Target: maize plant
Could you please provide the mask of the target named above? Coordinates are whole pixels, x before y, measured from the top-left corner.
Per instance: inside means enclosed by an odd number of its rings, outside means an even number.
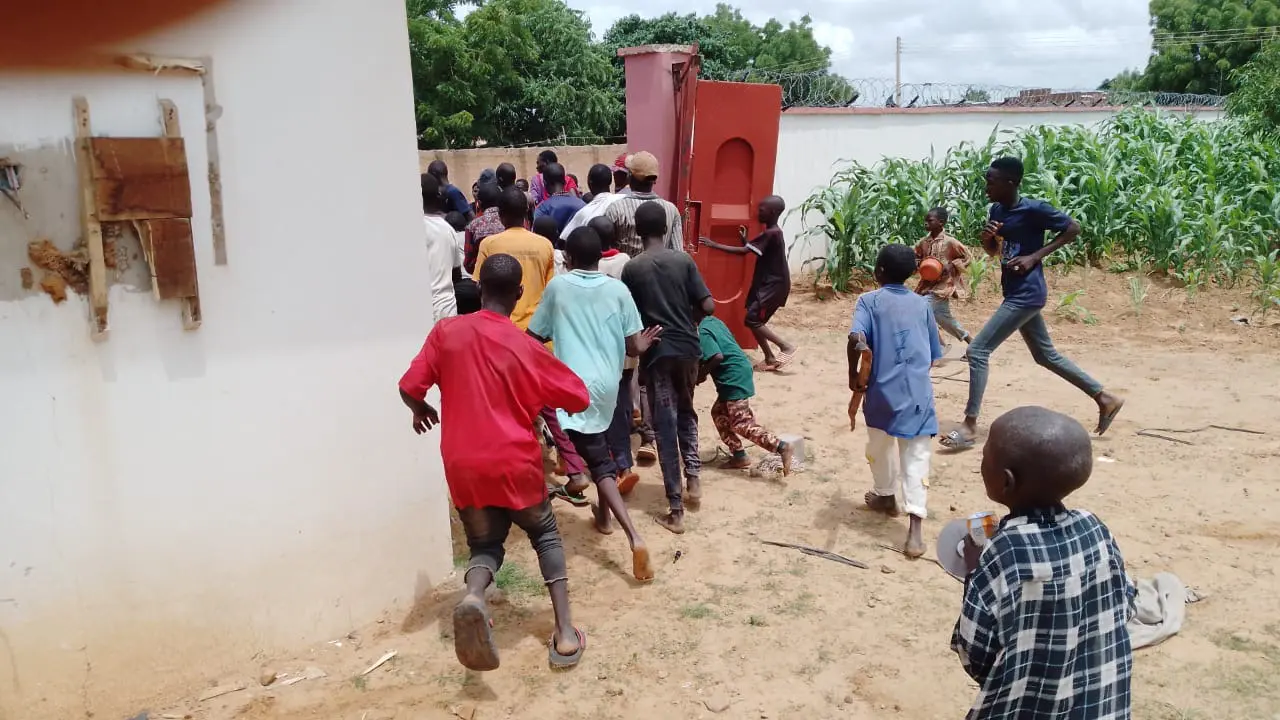
[[[830,184],[807,199],[801,206],[802,217],[820,214],[823,220],[805,228],[806,234],[824,239],[828,248],[821,271],[835,288],[846,289],[852,279],[867,280],[879,250],[885,243],[913,243],[924,234],[924,214],[936,204],[951,211],[950,233],[974,246],[988,212],[982,177],[994,156],[1016,155],[1024,160],[1023,194],[1051,202],[1080,222],[1083,236],[1052,259],[1061,265],[1119,265],[1177,279],[1193,291],[1211,282],[1226,286],[1245,281],[1256,284],[1273,275],[1257,265],[1280,247],[1280,144],[1247,132],[1236,120],[1201,121],[1133,108],[1091,128],[1080,126],[1042,126],[993,132],[984,144],[966,143],[919,162],[889,157],[869,168],[853,162],[837,172]],[[1271,298],[1270,287],[1259,295]]]

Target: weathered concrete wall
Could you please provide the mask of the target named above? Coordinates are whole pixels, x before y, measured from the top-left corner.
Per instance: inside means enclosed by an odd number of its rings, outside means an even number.
[[[256,657],[335,638],[412,599],[452,572],[448,503],[438,455],[438,435],[414,436],[395,384],[431,326],[421,219],[404,4],[398,0],[312,0],[305,5],[235,0],[192,23],[134,43],[128,49],[178,57],[211,57],[221,116],[218,127],[229,264],[214,265],[203,96],[199,79],[132,74],[0,75],[0,156],[17,155],[28,167],[22,197],[31,219],[0,197],[0,533],[0,719],[131,718],[157,697],[256,672]],[[74,192],[72,97],[86,96],[97,135],[159,136],[158,97],[177,104],[188,155],[204,327],[184,332],[177,305],[117,283],[110,291],[111,336],[104,343],[91,342],[86,299],[75,294],[62,304],[15,287],[30,239],[46,235],[64,250],[78,242],[80,205]]]

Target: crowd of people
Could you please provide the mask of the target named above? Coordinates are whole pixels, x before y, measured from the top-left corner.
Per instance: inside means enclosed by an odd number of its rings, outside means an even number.
[[[556,616],[547,656],[555,669],[576,666],[586,648],[586,635],[571,622],[565,554],[552,509],[553,499],[592,509],[595,530],[606,536],[620,527],[632,553],[632,575],[642,583],[654,579],[654,562],[625,499],[640,480],[635,465],[657,461],[669,507],[655,522],[670,533],[685,533],[685,510],[703,500],[695,388],[710,378],[716,394],[710,417],[729,454],[724,469],[750,468],[744,440],[778,457],[784,475],[791,472],[795,448],[759,424],[752,409],[755,372],[776,372],[790,365],[798,350],[769,324],[791,293],[779,196],[764,197],[756,208],[761,234],[731,245],[701,238],[706,251],[756,255],[744,324],[757,340],[764,360],[754,366],[723,320],[695,261],[686,251],[679,209],[653,192],[660,170],[655,156],[643,151],[588,169],[585,194],[551,151],[541,153],[532,182],[524,183],[509,163],[480,174],[469,203],[437,160],[420,179],[436,324],[399,385],[418,434],[440,425],[446,479],[469,546],[465,595],[453,614],[456,656],[470,670],[492,670],[500,665],[484,594],[503,562],[505,540],[514,523],[530,537]],[[951,645],[981,690],[969,717],[1128,718],[1131,651],[1125,626],[1134,596],[1118,547],[1106,527],[1089,512],[1066,509],[1064,499],[1088,481],[1092,460],[1089,435],[1074,419],[1042,408],[1028,407],[1009,412],[990,425],[980,469],[988,497],[1010,511],[986,537],[967,533],[959,549],[966,572],[964,598]],[[922,557],[932,443],[940,433],[929,370],[946,357],[943,332],[966,344],[971,386],[964,421],[941,438],[943,448],[956,453],[974,447],[991,352],[1018,330],[1037,362],[1091,395],[1099,410],[1097,433],[1104,434],[1124,404],[1054,348],[1041,313],[1047,293],[1042,260],[1079,235],[1080,225],[1045,202],[1021,197],[1022,163],[1015,157],[994,160],[985,178],[991,215],[979,238],[984,252],[1001,259],[1004,302],[974,337],[950,313],[950,299],[964,297],[969,249],[947,233],[948,211],[937,206],[923,218],[927,233],[915,247],[887,243],[874,264],[878,289],[861,294],[854,303],[848,341],[851,430],[863,416],[873,485],[864,500],[869,510],[909,516],[903,554]],[[545,479],[541,441],[558,456],[564,484]],[[440,388],[440,412],[425,401],[431,387]]]

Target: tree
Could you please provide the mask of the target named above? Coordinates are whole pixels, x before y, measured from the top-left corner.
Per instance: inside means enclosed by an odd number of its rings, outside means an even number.
[[[711,79],[741,79],[747,71],[758,70],[823,73],[829,70],[831,51],[814,39],[811,19],[807,15],[785,26],[773,18],[759,28],[743,17],[739,9],[720,3],[712,15],[700,17],[695,14],[679,15],[673,12],[654,18],[642,18],[635,14],[620,19],[604,34],[603,43],[616,56],[617,48],[651,44],[698,44],[702,62],[703,77]]]
[[[990,93],[985,89],[971,86],[964,92],[963,99],[964,103],[982,104],[990,103]]]
[[[1098,90],[1109,91],[1134,91],[1142,89],[1143,78],[1143,74],[1139,71],[1135,69],[1125,69],[1115,76],[1104,81],[1099,85]]]
[[[480,136],[490,143],[506,144],[551,141],[562,136],[584,144],[599,142],[621,128],[624,110],[621,96],[619,75],[603,48],[592,42],[590,25],[583,13],[569,8],[559,0],[490,0],[466,17],[465,25],[469,46],[491,60],[497,75],[483,78],[484,83],[498,82],[496,102],[476,113],[476,126]]]
[[[472,109],[479,105],[478,92],[484,89],[474,57],[465,41],[461,24],[455,16],[452,3],[445,0],[407,0],[408,24],[415,106],[420,146],[424,148],[455,147],[469,147],[474,139]]]
[[[566,137],[584,143],[598,142],[620,131],[623,115],[618,75],[602,47],[592,42],[590,25],[583,15],[557,0],[489,0],[459,22],[451,0],[406,0],[420,147],[428,148],[527,143]]]
[[[1235,89],[1234,70],[1245,65],[1260,48],[1265,31],[1247,32],[1251,29],[1280,26],[1280,9],[1275,0],[1149,0],[1154,34],[1153,54],[1143,76],[1141,89],[1165,92],[1227,94]]]
[[[1280,134],[1280,40],[1269,42],[1251,61],[1235,72],[1233,79],[1238,88],[1228,99],[1228,109],[1231,114],[1242,118],[1255,131],[1272,134]]]

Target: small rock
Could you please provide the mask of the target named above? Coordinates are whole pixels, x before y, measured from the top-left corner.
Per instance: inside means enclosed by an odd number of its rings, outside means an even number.
[[[657,673],[657,677],[661,680],[666,680],[669,676],[669,672],[662,670]]]
[[[731,702],[728,697],[720,693],[716,693],[703,701],[704,706],[710,711],[714,713],[722,713],[730,707]]]
[[[602,681],[608,679],[608,675],[602,672],[598,674],[597,679]]]
[[[275,670],[268,668],[263,668],[260,673],[259,682],[263,687],[269,686],[277,680],[278,674]]]
[[[955,512],[957,511],[957,507],[954,505],[950,505],[950,510],[951,512]]]
[[[844,702],[846,705],[854,703],[855,699],[852,694],[847,694],[844,698]]]
[[[606,695],[612,697],[618,697],[624,695],[624,690],[621,688],[611,688],[606,691]]]
[[[464,704],[450,708],[450,709],[454,715],[462,720],[474,720],[477,710],[477,706],[470,704]]]
[[[896,572],[892,567],[883,564],[880,568],[881,572],[885,574],[893,574]]]

